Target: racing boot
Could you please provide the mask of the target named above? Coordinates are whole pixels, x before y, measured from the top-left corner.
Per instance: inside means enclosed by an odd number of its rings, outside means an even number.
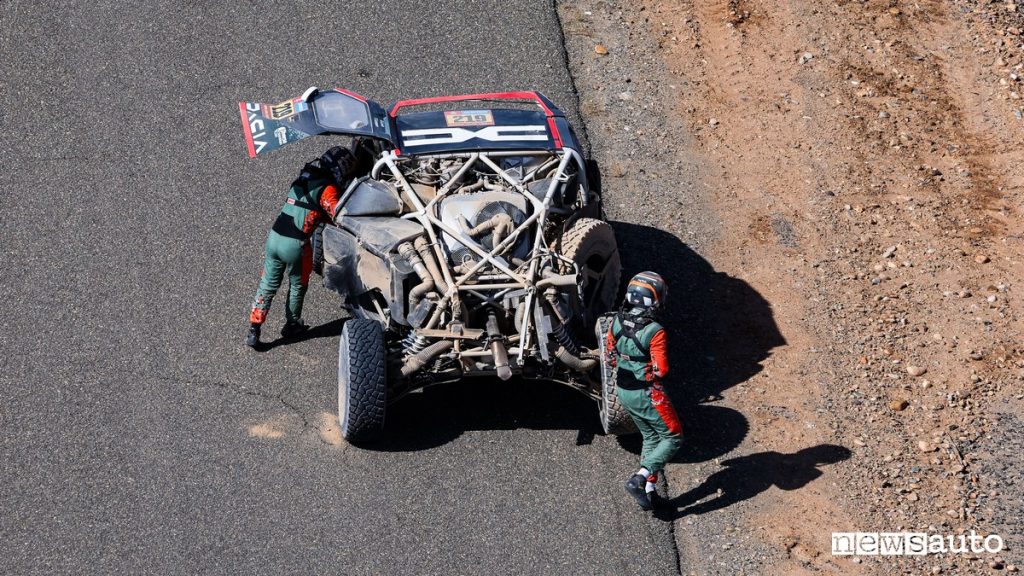
[[[309,326],[304,323],[301,319],[288,320],[281,330],[281,336],[286,339],[294,338],[300,335],[309,329]]]
[[[647,495],[653,509],[662,509],[670,507],[671,503],[670,500],[662,496],[656,492],[648,492]]]
[[[653,509],[652,503],[650,498],[645,490],[645,486],[647,482],[647,478],[640,474],[635,474],[626,481],[625,486],[626,491],[635,498],[642,510],[649,511]]]
[[[261,332],[261,325],[253,323],[251,325],[245,341],[247,346],[255,348],[259,344],[259,340]]]

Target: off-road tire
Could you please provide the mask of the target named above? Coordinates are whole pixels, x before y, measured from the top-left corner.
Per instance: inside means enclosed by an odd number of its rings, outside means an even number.
[[[587,326],[592,325],[598,315],[614,308],[616,301],[622,269],[620,257],[613,229],[607,222],[591,218],[579,218],[564,233],[562,239],[562,254],[576,263],[579,267],[582,274],[583,295],[584,299],[581,310],[583,321]]]
[[[367,443],[376,438],[383,429],[386,406],[386,351],[382,326],[373,320],[361,319],[351,319],[344,324],[339,345],[338,376],[338,415],[342,436],[351,444]]]
[[[611,314],[601,315],[596,324],[595,330],[600,350],[600,384],[601,388],[600,415],[601,424],[606,435],[623,435],[638,432],[634,421],[619,399],[617,393],[617,371],[611,364],[605,344],[605,336],[614,316]]]
[[[323,236],[324,224],[320,224],[314,231],[310,239],[312,255],[312,271],[319,275],[323,276],[324,258],[324,249]]]

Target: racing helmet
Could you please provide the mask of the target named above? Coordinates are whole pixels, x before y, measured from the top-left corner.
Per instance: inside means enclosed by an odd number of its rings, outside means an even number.
[[[318,160],[321,169],[331,174],[334,180],[340,184],[348,177],[352,170],[354,163],[354,159],[351,153],[348,149],[338,146],[334,146],[327,150]]]
[[[646,271],[635,275],[628,284],[626,292],[626,302],[634,307],[652,311],[657,310],[663,306],[667,297],[667,284],[659,274],[650,271]]]

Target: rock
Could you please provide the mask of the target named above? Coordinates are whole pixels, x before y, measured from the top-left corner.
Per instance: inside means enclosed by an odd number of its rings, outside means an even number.
[[[920,451],[925,452],[932,452],[936,450],[936,447],[932,446],[931,444],[924,440],[920,440],[918,443],[918,447]]]
[[[605,46],[601,44],[597,44],[594,48],[595,53],[599,55],[606,55],[608,54],[608,50]]]
[[[1000,570],[1004,568],[1004,564],[1000,560],[996,559],[989,562],[989,567],[996,570]]]
[[[714,118],[710,118],[708,122],[709,125],[715,127],[713,126],[717,126],[719,123],[718,119]]]
[[[910,502],[915,502],[919,500],[919,496],[915,493],[909,493],[907,496],[907,500],[912,501]]]
[[[882,258],[891,258],[897,250],[897,246],[891,246],[885,250],[882,254]]]
[[[899,400],[894,400],[889,403],[890,410],[898,411],[904,411],[909,405],[909,401],[901,399]]]
[[[629,101],[633,99],[633,97],[631,93],[627,91],[619,94],[618,95],[619,100],[625,101]]]
[[[1019,569],[1015,565],[1011,564],[1006,566],[1007,573],[1008,572],[1017,572],[1018,570]]]
[[[977,254],[974,259],[977,263],[982,264],[989,263],[990,259],[987,255],[981,254]]]
[[[927,373],[927,368],[919,366],[909,365],[906,369],[908,374],[914,377],[918,377],[926,373]]]
[[[799,57],[798,62],[800,64],[804,64],[809,61],[813,59],[813,54],[809,52],[805,52]]]

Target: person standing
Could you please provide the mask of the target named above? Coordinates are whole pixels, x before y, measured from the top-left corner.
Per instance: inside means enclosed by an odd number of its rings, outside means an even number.
[[[655,319],[655,314],[663,308],[667,294],[667,285],[661,276],[652,272],[643,272],[633,276],[628,285],[624,304],[609,327],[605,344],[616,369],[616,382],[618,398],[631,416],[643,437],[640,467],[625,483],[625,490],[634,497],[642,509],[651,510],[657,500],[656,487],[658,476],[682,444],[682,426],[670,399],[665,392],[663,382],[669,371],[667,336],[664,329]]]
[[[323,155],[304,166],[299,176],[292,182],[286,201],[272,227],[265,244],[264,268],[249,316],[250,327],[245,344],[255,348],[259,343],[262,327],[286,271],[289,282],[285,312],[286,322],[281,331],[282,337],[293,338],[308,329],[301,317],[304,299],[312,269],[312,251],[309,238],[321,222],[332,220],[345,182],[350,178],[356,161],[348,149],[336,146],[329,149]]]

